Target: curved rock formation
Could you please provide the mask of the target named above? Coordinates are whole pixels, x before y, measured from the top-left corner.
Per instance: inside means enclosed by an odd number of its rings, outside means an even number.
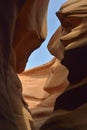
[[[40,130],[87,130],[87,68],[87,61],[82,57],[86,57],[87,53],[87,21],[87,0],[68,0],[60,9],[57,13],[58,18],[61,22],[61,25],[54,34],[50,40],[48,46],[48,50],[53,54],[55,58],[50,62],[46,64],[31,70],[21,73],[18,78],[16,73],[20,73],[24,70],[28,58],[33,51],[38,48],[47,36],[47,9],[49,0],[23,0],[17,1],[7,0],[5,1],[1,0],[0,5],[0,67],[0,130],[33,130],[33,121],[31,115],[32,114],[34,120],[34,124],[37,130],[40,128]],[[30,105],[31,112],[30,114],[29,110],[27,103]],[[22,93],[22,85],[23,87],[23,96]],[[19,77],[21,79],[21,83],[19,79]],[[26,104],[25,99],[27,102]]]
[[[48,63],[43,65],[30,70],[24,72],[19,75],[19,77],[22,83],[23,89],[23,94],[27,103],[29,104],[29,107],[31,111],[34,121],[35,128],[39,129],[39,128],[42,124],[49,116],[52,112],[54,108],[56,98],[61,95],[68,85],[67,77],[68,73],[68,71],[55,57],[53,60]]]
[[[67,84],[63,84],[63,77],[66,74],[62,74],[64,73],[63,67],[62,70],[59,65],[55,63],[48,68],[47,69],[47,74],[49,74],[49,76],[45,75],[44,73],[44,68],[42,68],[42,72],[40,75],[38,85],[39,87],[39,84],[43,78],[42,74],[43,73],[44,75],[44,79],[46,80],[43,80],[42,87],[44,84],[44,89],[46,94],[52,95],[52,98],[49,96],[44,97],[44,94],[43,97],[44,98],[48,100],[43,100],[39,101],[35,108],[30,110],[34,113],[33,114],[35,121],[41,121],[41,122],[40,126],[46,119],[47,120],[44,125],[42,125],[41,130],[59,130],[67,130],[65,129],[73,130],[77,129],[86,130],[87,128],[87,119],[85,115],[86,115],[87,99],[87,89],[86,87],[87,83],[87,79],[86,77],[87,73],[86,69],[87,63],[84,57],[84,55],[85,57],[87,52],[86,39],[87,32],[86,29],[86,25],[87,7],[85,6],[87,3],[85,0],[81,1],[75,0],[69,0],[63,5],[57,13],[57,15],[61,22],[61,25],[54,34],[50,40],[48,45],[48,49],[56,58],[60,60],[62,64],[66,66],[69,71],[68,79],[70,83],[69,87],[67,89],[65,88],[69,85]],[[47,110],[47,105],[50,106],[53,100],[52,107],[53,108],[55,102],[55,112],[53,112],[51,116],[48,120],[47,119],[49,115],[48,108]],[[26,96],[26,92],[24,89],[24,94],[27,101],[30,93]],[[80,119],[78,117],[82,115],[84,119],[82,123]],[[38,76],[36,74],[36,77],[34,77],[33,83],[37,81],[34,81]],[[48,113],[48,115],[44,116],[40,116],[44,114],[43,113],[46,114]],[[60,94],[59,93],[61,89],[59,89],[63,87],[63,88]],[[35,124],[37,129],[39,128],[36,126],[40,124]],[[65,79],[67,79],[67,74],[64,78]],[[39,110],[38,112],[34,110],[34,109]],[[28,74],[29,78],[31,77]],[[38,86],[39,91],[40,90],[41,91]],[[50,71],[51,73],[48,72]],[[56,98],[56,103],[55,101]],[[50,105],[49,103],[50,100]]]
[[[65,91],[65,92],[60,95],[57,99],[55,105],[54,112],[41,128],[40,130],[85,130],[87,129],[87,117],[85,116],[87,112],[87,68],[86,70],[87,63],[85,58],[84,58],[87,54],[87,31],[86,27],[87,23],[86,21],[87,17],[87,4],[86,0],[81,1],[79,0],[68,0],[68,1],[63,4],[63,5],[57,13],[58,18],[60,19],[61,23],[60,38],[58,35],[59,44],[60,46],[60,42],[62,43],[65,48],[64,54],[64,58],[62,59],[61,63],[66,66],[69,71],[68,80],[70,81],[70,85],[69,86]],[[57,44],[51,44],[50,47],[50,51],[57,57],[59,57],[59,55],[56,55],[56,53],[55,48],[58,47],[58,46],[56,41]],[[55,32],[55,35],[57,35],[57,32]],[[83,121],[82,119],[83,117]]]
[[[30,112],[26,103],[23,98],[22,91],[22,85],[16,73],[16,72],[20,72],[23,71],[28,57],[32,51],[38,47],[39,47],[42,42],[46,37],[47,32],[46,23],[46,17],[48,4],[49,0],[31,0],[33,1],[27,0],[18,0],[20,1],[14,0],[1,0],[0,3],[0,129],[3,130],[31,130],[33,126],[33,121]]]
[[[19,12],[17,18],[16,22],[14,35],[13,44],[16,54],[16,71],[19,73],[23,72],[25,68],[28,58],[32,52],[40,46],[45,39],[47,35],[47,9],[49,1],[50,0],[45,0],[45,3],[44,0],[26,0],[25,4],[24,5]]]
[[[37,67],[33,69],[31,69],[20,74],[19,77],[22,83],[23,87],[23,94],[26,99],[27,101],[27,99],[31,101],[32,101],[30,107],[31,108],[33,108],[40,104],[40,105],[44,103],[41,101],[45,101],[48,97],[49,99],[49,95],[55,95],[57,93],[61,93],[65,88],[64,86],[68,87],[67,86],[68,82],[67,80],[68,70],[62,65],[61,64],[57,59],[54,59],[48,63],[43,65],[39,67]],[[51,104],[53,109],[54,106],[54,103],[52,104],[51,102],[50,106]],[[35,106],[34,103],[32,107],[32,102],[35,102]],[[44,104],[44,105],[48,105],[49,104]],[[34,92],[38,91],[37,92],[37,93]],[[51,101],[54,102],[55,102],[56,101]],[[57,70],[57,75],[56,73]]]

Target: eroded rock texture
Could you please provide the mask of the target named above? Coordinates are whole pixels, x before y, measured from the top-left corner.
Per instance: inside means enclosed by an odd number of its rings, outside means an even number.
[[[50,53],[54,55],[54,59],[50,62],[46,64],[31,70],[23,72],[28,58],[32,52],[40,46],[45,39],[47,35],[47,11],[49,0],[22,0],[18,1],[6,0],[5,1],[1,0],[0,7],[0,130],[33,130],[33,122],[36,130],[40,129],[41,130],[87,130],[87,76],[86,78],[87,70],[87,64],[86,60],[87,46],[86,44],[87,40],[87,4],[86,0],[68,0],[60,9],[57,13],[57,17],[60,19],[61,25],[54,34],[50,40],[48,44],[48,49]],[[21,73],[18,79],[17,73]],[[32,114],[34,120],[32,120],[31,114]],[[22,93],[22,85],[23,87],[23,96]],[[26,104],[25,100],[27,101],[28,105]],[[29,107],[31,111],[30,115]]]
[[[16,52],[16,71],[19,73],[23,71],[24,71],[26,63],[27,63],[28,58],[32,52],[40,46],[45,39],[47,35],[47,9],[49,0],[31,0],[33,1],[29,0],[26,0],[25,4],[24,5],[20,11],[19,11],[16,23],[14,35],[13,44],[14,48]],[[20,49],[20,54],[19,52]]]
[[[86,118],[87,110],[87,68],[86,70],[87,63],[86,58],[85,58],[87,54],[87,32],[86,27],[87,23],[86,18],[87,20],[87,4],[86,0],[81,1],[79,0],[68,0],[60,9],[57,13],[57,15],[61,22],[61,31],[59,28],[55,33],[55,35],[60,34],[59,40],[59,45],[62,44],[63,44],[64,48],[65,48],[64,57],[61,62],[62,64],[66,66],[69,71],[68,80],[70,81],[70,85],[69,86],[65,91],[65,92],[60,95],[57,99],[55,103],[54,112],[41,128],[41,130],[86,130],[87,128],[87,116]],[[57,44],[51,45],[50,44],[52,43],[49,43],[49,49],[56,57],[59,57],[59,55],[56,55],[54,49],[59,46]],[[60,32],[59,34],[58,30],[60,30]]]
[[[54,58],[53,60],[48,63],[36,68],[32,69],[28,71],[26,71],[20,75],[19,76],[19,77],[21,80],[23,87],[23,94],[25,98],[25,99],[29,105],[29,107],[31,111],[34,121],[35,128],[38,129],[42,124],[49,116],[52,112],[54,108],[56,98],[61,95],[61,94],[65,89],[68,85],[69,84],[67,80],[68,72],[68,70],[62,65],[61,64],[58,59]]]
[[[55,59],[48,64],[38,68],[23,73],[19,76],[21,79],[22,83],[24,87],[23,89],[23,93],[28,104],[30,104],[31,111],[34,119],[34,123],[37,130],[41,126],[41,130],[73,130],[86,130],[87,128],[87,119],[86,115],[87,99],[87,88],[86,67],[87,65],[85,57],[87,52],[86,41],[87,41],[86,34],[87,36],[86,29],[87,23],[86,25],[87,9],[86,4],[87,4],[86,0],[81,1],[75,0],[68,0],[60,9],[57,13],[57,15],[61,23],[61,25],[54,34],[50,40],[48,45],[48,49],[55,57]],[[31,87],[32,85],[34,90],[38,91],[38,94],[33,91]],[[70,83],[68,88],[67,89],[68,83]],[[53,112],[53,108],[54,106],[54,111]],[[69,74],[68,76],[68,72],[69,70]],[[68,77],[68,82],[67,80]],[[43,122],[46,121],[45,123]]]
[[[0,130],[33,130],[33,126],[32,123],[33,123],[31,115],[29,111],[28,107],[23,98],[22,91],[22,85],[16,73],[18,72],[22,72],[24,70],[27,59],[33,50],[40,46],[40,45],[45,38],[47,33],[46,20],[47,9],[49,0],[21,0],[20,1],[14,0],[1,0],[0,3]]]

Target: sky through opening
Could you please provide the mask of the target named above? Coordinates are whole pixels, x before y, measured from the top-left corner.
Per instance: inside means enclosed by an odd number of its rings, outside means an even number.
[[[58,11],[61,6],[66,0],[50,0],[48,8],[47,24],[48,28],[48,34],[46,39],[39,48],[40,49],[35,50],[30,56],[27,63],[26,68],[27,69],[33,68],[34,67],[39,66],[46,63],[52,59],[53,57],[50,53],[47,48],[47,45],[51,37],[56,30],[60,24],[60,23],[55,13]]]

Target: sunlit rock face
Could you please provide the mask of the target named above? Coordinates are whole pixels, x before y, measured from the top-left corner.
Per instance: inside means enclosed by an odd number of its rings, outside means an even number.
[[[19,10],[16,23],[15,27],[13,43],[14,48],[16,52],[16,70],[19,74],[20,73],[23,71],[24,71],[28,58],[32,52],[40,46],[45,39],[47,35],[47,9],[49,1],[50,0],[31,0],[33,1],[29,0],[26,0],[26,1],[21,9]]]
[[[50,101],[50,104],[45,104],[45,102],[49,97],[49,96],[53,95],[57,95],[57,92],[59,96],[61,93],[65,88],[69,82],[67,80],[68,70],[62,65],[61,64],[57,59],[54,59],[48,63],[30,70],[24,72],[19,75],[18,75],[22,83],[23,87],[23,94],[27,101],[28,102],[29,100],[29,107],[32,108],[39,106],[37,105],[43,106],[52,107],[52,109],[53,109],[55,101],[56,98],[55,97],[54,101]]]
[[[57,13],[58,18],[60,19],[62,28],[61,35],[60,39],[62,44],[64,45],[65,49],[64,57],[61,63],[66,66],[69,71],[68,79],[70,82],[70,86],[76,84],[77,84],[84,81],[84,85],[85,83],[84,79],[85,81],[87,74],[87,68],[86,70],[87,62],[85,58],[84,58],[87,54],[87,32],[86,28],[87,24],[86,20],[87,18],[87,7],[85,6],[87,3],[85,0],[83,1],[74,0],[74,1],[71,0],[66,2],[65,3],[60,9]],[[74,101],[74,98],[73,99]],[[74,107],[74,104],[73,105]]]
[[[48,44],[48,49],[53,56],[54,54],[54,59],[46,64],[28,71],[23,72],[25,68],[28,58],[32,52],[40,46],[45,39],[47,35],[47,12],[49,0],[27,0],[17,1],[7,0],[5,1],[1,0],[0,7],[0,61],[0,123],[0,130],[33,130],[32,125],[33,121],[36,129],[37,130],[40,128],[40,130],[87,130],[87,75],[87,64],[86,60],[87,50],[87,0],[68,0],[60,9],[57,13],[57,15],[61,23],[61,25],[54,34],[51,38]],[[34,120],[32,120],[31,114],[32,114]],[[17,73],[21,73],[21,74],[17,76]],[[29,107],[31,111],[30,115]],[[24,98],[26,101],[25,103]]]
[[[19,75],[19,77],[22,83],[23,89],[23,94],[27,103],[29,104],[29,107],[31,111],[34,120],[35,128],[37,128],[38,129],[42,124],[49,116],[53,111],[55,103],[56,98],[62,94],[68,85],[69,83],[67,79],[68,74],[68,70],[62,65],[58,59],[54,58],[53,60],[48,63],[43,65],[30,70],[24,72]]]
[[[30,106],[32,114],[34,118],[35,124],[36,129],[37,129],[41,126],[41,130],[73,130],[78,128],[80,130],[86,130],[87,128],[87,120],[86,116],[85,116],[87,112],[86,110],[87,106],[86,101],[87,103],[87,86],[86,88],[87,83],[87,79],[86,77],[87,73],[86,69],[87,63],[85,58],[84,58],[87,54],[87,48],[86,44],[87,40],[87,29],[86,31],[87,24],[86,20],[87,14],[86,0],[81,1],[75,0],[67,0],[69,1],[65,2],[58,12],[56,14],[61,23],[61,26],[59,27],[51,38],[48,44],[48,50],[49,50],[51,54],[55,56],[54,60],[50,62],[50,63],[34,69],[23,73],[19,76],[21,80],[24,87],[23,89],[23,93],[26,100]],[[83,117],[84,119],[81,124],[81,118],[80,120],[79,115]],[[51,113],[53,110],[54,109],[54,113]],[[32,91],[33,88],[36,91]],[[34,92],[38,91],[36,94]],[[52,115],[49,117],[50,113]],[[30,93],[28,92],[30,89]],[[50,107],[51,109],[48,108]],[[45,123],[43,122],[46,121]]]
[[[85,58],[87,54],[87,19],[87,1],[85,0],[82,1],[78,0],[68,0],[68,1],[63,4],[63,5],[57,13],[58,18],[60,19],[61,25],[60,33],[58,31],[58,29],[55,33],[55,37],[57,34],[57,33],[60,34],[60,38],[59,36],[58,38],[59,42],[59,46],[56,44],[52,45],[54,44],[49,43],[48,47],[49,51],[58,57],[61,58],[61,62],[69,71],[68,79],[70,83],[68,88],[57,98],[55,104],[54,111],[48,120],[41,126],[40,130],[85,130],[87,129],[87,116],[86,118],[87,110],[87,67],[86,69],[87,63],[86,58]],[[55,53],[54,48],[56,51],[56,47],[59,47],[60,49],[60,43],[64,46],[64,50],[61,54],[64,52],[64,57],[59,57],[59,53],[57,56]],[[83,121],[82,119],[83,116]]]

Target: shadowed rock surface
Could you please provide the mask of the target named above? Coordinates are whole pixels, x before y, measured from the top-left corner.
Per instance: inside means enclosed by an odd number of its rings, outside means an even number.
[[[60,45],[61,42],[65,48],[64,56],[61,62],[69,71],[68,79],[70,83],[66,90],[57,98],[55,104],[54,111],[47,121],[41,126],[40,130],[86,130],[87,128],[87,119],[86,115],[87,111],[86,109],[87,105],[87,67],[86,69],[87,63],[86,58],[85,58],[87,54],[87,32],[86,27],[87,23],[86,18],[87,20],[87,4],[86,0],[81,1],[75,0],[68,0],[60,9],[57,13],[57,15],[61,22],[61,26],[62,30],[60,30],[60,33],[59,33],[58,30],[55,32],[55,35],[57,35],[57,32],[60,34],[59,40],[59,44]],[[54,50],[56,47],[57,46],[59,46],[57,44],[55,44],[51,46],[52,43],[49,43],[50,47],[50,51],[52,51],[52,53],[58,57],[60,56],[58,55],[56,55]],[[54,45],[54,48],[52,48]]]
[[[47,9],[49,1],[50,0],[31,0],[33,1],[29,0],[26,0],[25,4],[24,5],[19,12],[18,15],[15,27],[14,37],[13,41],[13,45],[16,52],[16,71],[19,73],[23,72],[25,68],[26,64],[28,60],[28,58],[33,51],[39,47],[40,47],[40,46],[45,39],[47,35]]]
[[[31,85],[37,88],[38,86],[38,92],[41,91],[43,96],[35,94],[32,91],[29,95],[28,90],[29,89],[24,88],[24,94],[25,98],[28,103],[30,102],[30,105],[32,108],[31,111],[34,118],[34,122],[36,129],[37,130],[41,127],[40,130],[86,130],[87,128],[87,119],[86,115],[87,111],[86,112],[87,102],[87,95],[86,91],[87,87],[86,67],[87,65],[85,57],[87,52],[87,48],[86,44],[87,40],[87,31],[86,29],[87,25],[86,21],[87,13],[86,0],[81,1],[77,0],[67,0],[69,1],[65,2],[58,12],[56,13],[61,23],[61,25],[54,34],[50,40],[48,44],[48,49],[50,52],[52,54],[60,61],[59,63],[55,65],[55,63],[51,66],[47,68],[46,72],[47,72],[45,76],[44,72],[45,66],[38,68],[37,69],[32,71],[34,77],[31,78],[30,73],[31,72],[28,72],[23,73],[20,77],[22,80],[23,87],[26,84],[23,84],[23,76],[27,73],[27,77],[33,81],[33,84],[37,81],[37,85]],[[64,74],[63,75],[64,72],[63,67],[61,70],[60,63],[61,62],[65,67],[67,73],[69,70],[69,75]],[[38,72],[35,76],[36,70],[37,70],[41,68],[42,73]],[[39,89],[39,82],[40,84],[43,87]],[[36,103],[35,106],[33,107],[31,103]],[[34,102],[34,100],[39,101],[38,103]],[[38,74],[39,73],[39,77],[38,80],[37,80]],[[42,83],[41,83],[41,82],[43,78],[44,79]],[[63,78],[64,78],[66,82],[64,82]],[[54,110],[53,112],[53,105],[54,106]],[[48,110],[49,107],[52,108]],[[69,85],[68,87],[68,83],[70,83]],[[82,119],[81,117],[83,117],[83,121]],[[51,73],[48,72],[50,71]],[[68,77],[68,82],[67,80]],[[33,98],[33,102],[32,101]]]
[[[33,120],[29,109],[28,106],[24,100],[22,93],[22,85],[17,75],[17,72],[22,72],[24,69],[27,62],[27,59],[33,50],[40,46],[42,42],[46,37],[47,33],[46,20],[47,9],[49,0],[22,0],[16,1],[18,0],[1,0],[0,3],[0,130],[33,130]]]
[[[28,58],[32,52],[40,46],[45,39],[47,35],[47,12],[49,0],[22,0],[18,1],[6,0],[5,1],[1,0],[0,7],[0,105],[0,129],[3,130],[39,130],[87,130],[87,75],[87,64],[86,60],[87,46],[87,0],[69,0],[63,4],[63,5],[60,9],[56,14],[60,21],[61,25],[54,34],[51,38],[48,44],[48,49],[53,56],[54,54],[54,59],[46,64],[28,71],[23,72],[25,68]],[[22,73],[18,76],[17,73]],[[23,88],[23,94],[22,91],[22,86]]]
[[[42,124],[49,116],[53,111],[55,103],[56,98],[61,95],[61,94],[65,89],[68,85],[69,84],[67,80],[68,72],[68,70],[62,65],[61,64],[55,57],[53,60],[48,63],[43,65],[39,67],[37,67],[28,71],[26,71],[20,74],[19,77],[22,83],[23,89],[23,94],[27,103],[29,104],[29,107],[31,111],[34,121],[35,128],[38,129]]]

